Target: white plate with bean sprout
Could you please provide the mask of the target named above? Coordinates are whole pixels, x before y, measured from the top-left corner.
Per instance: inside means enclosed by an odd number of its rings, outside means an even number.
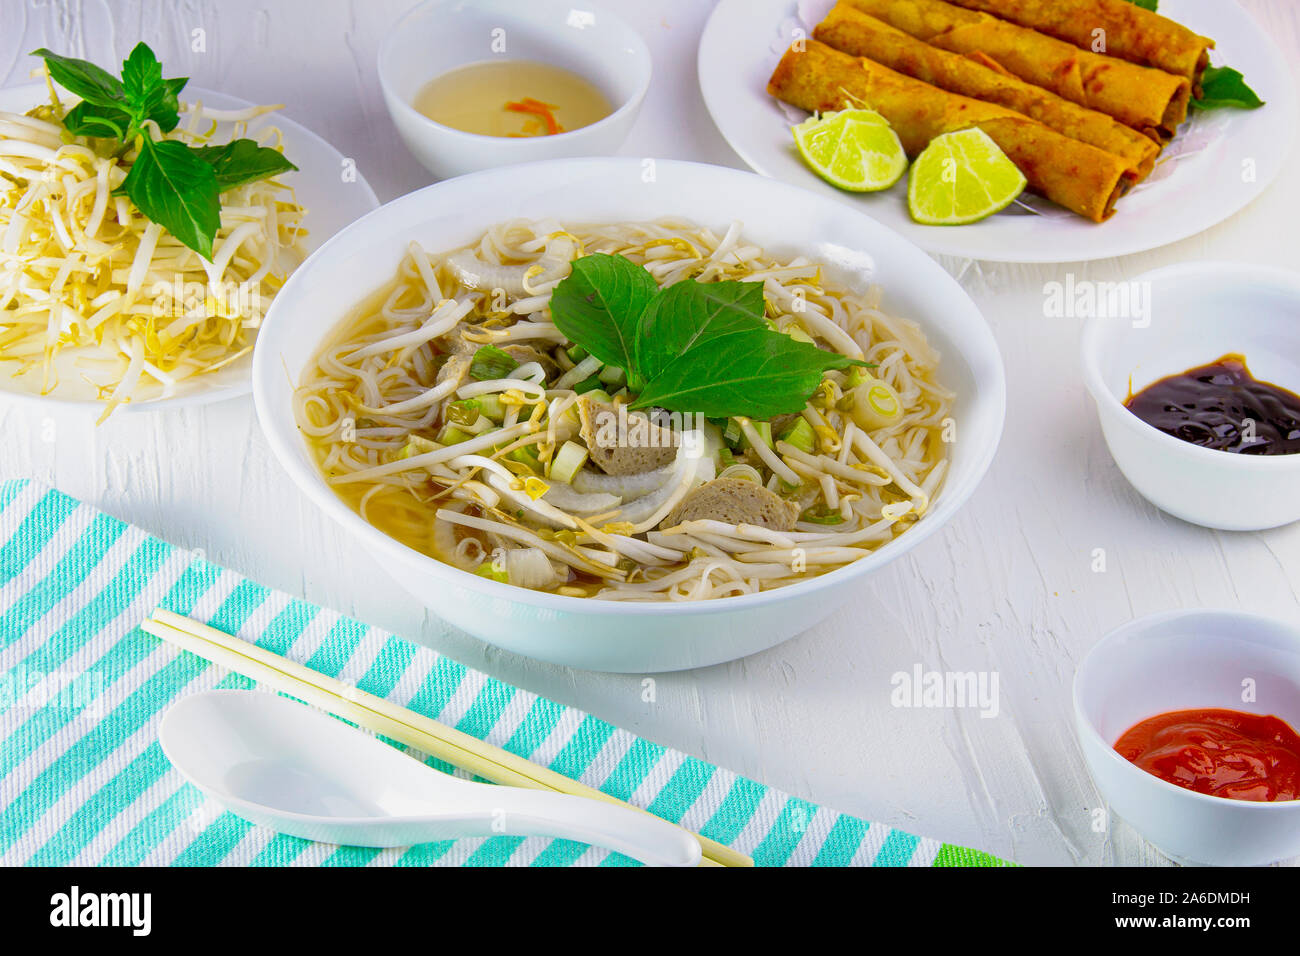
[[[186,86],[180,94],[182,109],[178,126],[162,138],[215,147],[243,136],[281,150],[298,169],[222,192],[221,224],[208,262],[144,217],[125,196],[113,194],[127,174],[119,158],[82,137],[73,138],[59,123],[59,117],[27,115],[51,102],[46,83],[34,83],[0,90],[0,312],[0,401],[76,407],[102,420],[112,413],[205,404],[248,394],[252,349],[261,321],[283,282],[309,253],[350,222],[379,206],[374,192],[350,162],[325,141],[277,111],[217,92]]]

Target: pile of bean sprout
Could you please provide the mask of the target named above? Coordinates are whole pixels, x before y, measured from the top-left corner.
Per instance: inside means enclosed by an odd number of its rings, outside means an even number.
[[[820,264],[803,257],[778,261],[744,239],[738,222],[722,233],[678,221],[580,226],[518,220],[496,225],[468,248],[433,255],[412,242],[395,278],[337,325],[301,379],[295,397],[295,416],[328,483],[366,520],[415,549],[466,570],[555,593],[612,600],[691,601],[759,592],[833,570],[878,549],[923,516],[944,480],[953,394],[934,380],[940,358],[915,323],[883,312],[877,287],[858,295],[825,282]],[[804,409],[780,427],[814,437],[800,446],[770,436],[769,422],[700,420],[672,461],[654,471],[617,478],[589,463],[565,482],[554,479],[560,447],[583,440],[574,407],[582,398],[574,384],[599,364],[585,366],[550,319],[548,299],[575,257],[596,252],[622,255],[647,268],[662,287],[681,281],[741,280],[763,283],[767,320],[776,328],[872,364],[870,375],[893,390],[901,407],[887,426],[863,429],[843,407],[854,370],[828,372]],[[665,520],[688,493],[720,475],[752,480],[797,506],[800,516],[790,531],[702,518],[669,525]],[[477,348],[514,349],[520,364],[506,375],[484,381],[467,374]],[[493,395],[495,416],[467,417],[463,410]]]
[[[288,274],[302,260],[303,211],[286,186],[268,179],[233,188],[222,195],[221,222],[210,262],[190,250],[114,192],[127,175],[135,150],[118,155],[104,141],[72,136],[60,125],[64,107],[56,101],[23,114],[0,112],[0,366],[42,396],[68,390],[67,377],[80,377],[106,406],[101,421],[121,404],[169,397],[249,354],[262,318]],[[194,144],[219,143],[248,135],[248,122],[277,106],[225,111],[185,103],[180,125],[162,138]],[[280,132],[265,126],[252,135],[263,145],[280,147]]]

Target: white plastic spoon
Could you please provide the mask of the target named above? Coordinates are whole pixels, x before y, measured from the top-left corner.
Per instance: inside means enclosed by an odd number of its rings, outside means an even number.
[[[612,849],[652,866],[695,866],[701,861],[700,841],[682,828],[635,810],[567,794],[469,782],[437,771],[385,743],[330,716],[273,693],[217,689],[181,698],[166,711],[159,733],[162,750],[175,767],[204,793],[244,819],[288,834],[322,842],[377,847],[394,847],[473,836],[545,836],[569,839]]]

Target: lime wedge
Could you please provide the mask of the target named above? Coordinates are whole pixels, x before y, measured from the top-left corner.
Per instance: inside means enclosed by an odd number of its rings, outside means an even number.
[[[1027,183],[1025,177],[988,134],[977,127],[940,135],[930,142],[913,163],[908,188],[909,209],[914,220],[927,225],[959,225],[979,221],[1007,207],[1023,190]]]
[[[867,109],[848,109],[815,116],[792,128],[797,149],[807,164],[820,176],[839,188],[849,191],[864,192],[887,189],[899,180],[907,168],[907,159],[899,139],[882,115]]]

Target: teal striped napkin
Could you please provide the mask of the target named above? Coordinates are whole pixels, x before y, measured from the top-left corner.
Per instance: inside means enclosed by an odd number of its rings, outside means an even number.
[[[472,670],[434,651],[266,588],[32,481],[0,483],[0,865],[629,865],[620,854],[562,840],[504,837],[478,838],[386,850],[318,844],[253,826],[208,801],[169,765],[155,737],[162,712],[178,696],[215,687],[253,687],[255,683],[157,640],[137,628],[157,605],[189,615],[619,797],[751,855],[759,865],[1004,865],[995,857],[852,817],[793,797]]]

